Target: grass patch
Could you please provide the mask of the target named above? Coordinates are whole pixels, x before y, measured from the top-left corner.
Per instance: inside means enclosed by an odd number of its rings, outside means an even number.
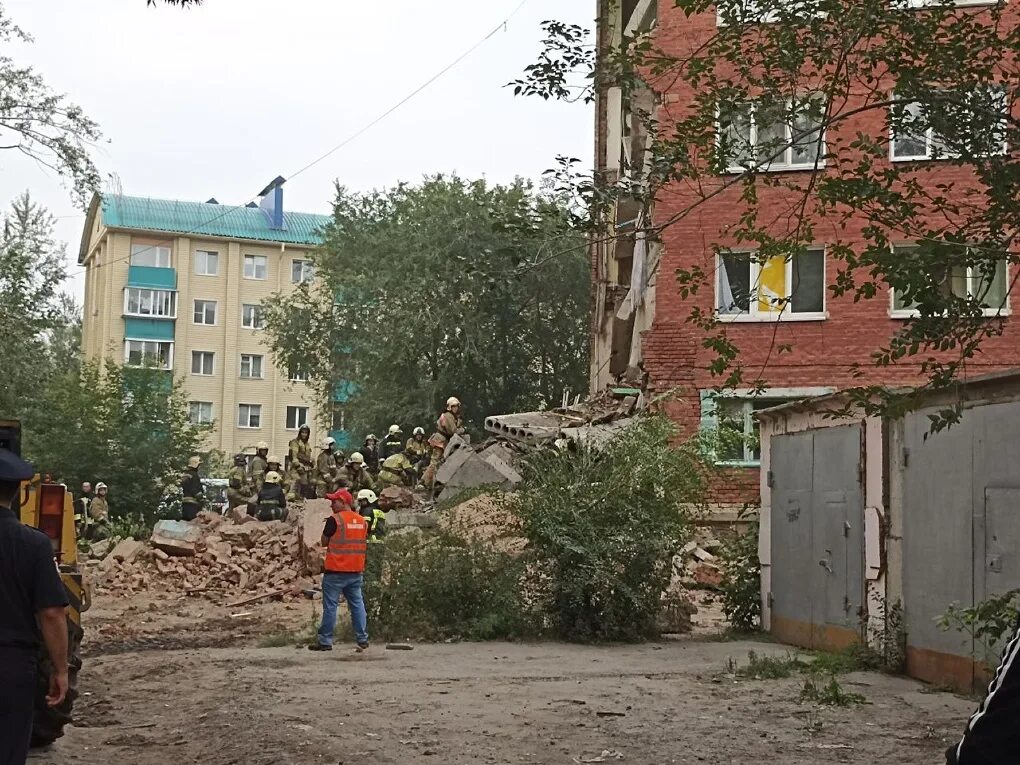
[[[846,707],[867,703],[863,695],[853,692],[844,690],[834,675],[829,676],[828,682],[823,682],[820,677],[813,675],[806,678],[800,696],[801,702],[805,701],[834,706]]]
[[[273,633],[262,637],[257,644],[258,648],[273,648],[293,646],[299,642],[298,633],[291,631],[282,631],[284,632]]]
[[[797,654],[788,654],[784,656],[762,656],[751,650],[748,654],[748,665],[738,666],[731,660],[731,673],[744,679],[763,680],[787,678],[799,673],[808,666]]]

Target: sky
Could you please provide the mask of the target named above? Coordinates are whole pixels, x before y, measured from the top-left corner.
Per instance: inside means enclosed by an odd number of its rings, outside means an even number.
[[[34,43],[6,46],[4,53],[37,70],[53,90],[64,93],[98,123],[105,137],[93,154],[103,176],[115,175],[124,194],[237,204],[250,200],[278,174],[286,178],[356,133],[490,34],[466,59],[381,122],[285,186],[285,209],[328,214],[335,181],[361,192],[441,172],[505,183],[517,175],[538,180],[559,155],[591,159],[594,126],[591,106],[518,98],[504,84],[518,77],[540,50],[542,20],[553,19],[593,26],[594,0],[388,0],[384,2],[329,0],[206,0],[199,8],[147,7],[143,0],[1,0],[10,18],[34,38]],[[0,155],[0,206],[26,188],[57,217],[57,237],[67,244],[69,279],[64,289],[81,300],[85,276],[76,261],[84,217],[59,177],[12,151]]]

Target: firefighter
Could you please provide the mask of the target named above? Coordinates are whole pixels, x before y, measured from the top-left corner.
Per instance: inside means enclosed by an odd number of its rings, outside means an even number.
[[[365,460],[366,467],[374,477],[379,471],[380,457],[378,445],[378,440],[375,434],[369,434],[366,438],[363,446],[360,450]]]
[[[280,485],[289,499],[297,498],[293,495],[291,483],[287,478],[283,466],[283,462],[279,456],[271,455],[267,457],[267,471],[275,471],[280,477]]]
[[[322,440],[321,445],[322,450],[316,459],[314,476],[316,497],[324,498],[335,490],[338,476],[338,467],[333,451],[336,441],[331,437],[327,437]]]
[[[429,447],[425,437],[425,432],[423,427],[416,427],[413,432],[412,437],[407,440],[404,451],[412,461],[416,464],[420,463],[424,458],[428,452]]]
[[[256,444],[256,454],[252,461],[250,466],[249,483],[253,488],[256,494],[261,489],[265,475],[268,470],[267,458],[269,450],[269,444],[263,441]]]
[[[389,457],[402,451],[404,447],[403,442],[402,431],[399,425],[394,424],[389,427],[387,435],[383,443],[381,451],[381,458],[384,460]]]
[[[283,520],[287,519],[287,501],[285,493],[281,485],[281,477],[278,472],[271,470],[266,473],[264,484],[257,497],[255,510],[257,519],[261,521]]]
[[[341,486],[355,493],[363,489],[375,490],[375,481],[365,467],[365,460],[361,452],[354,452],[348,458],[344,467],[340,472],[338,482]]]
[[[304,425],[299,429],[298,436],[289,442],[289,477],[291,484],[291,490],[298,498],[307,498],[312,492],[312,478],[315,466],[310,441],[310,429],[309,425]]]
[[[86,537],[89,541],[94,541],[107,538],[109,534],[109,506],[107,497],[108,489],[106,483],[98,482],[95,487],[96,494],[89,504]]]
[[[228,487],[227,491],[228,507],[230,509],[252,502],[252,488],[250,484],[246,458],[243,453],[239,453],[234,456],[234,465],[228,476]]]
[[[415,468],[406,451],[395,454],[384,461],[377,480],[385,486],[403,485],[414,486],[417,476]]]
[[[446,446],[450,439],[456,434],[460,434],[464,432],[461,414],[461,402],[455,396],[447,399],[445,411],[439,416],[437,423],[437,430],[430,438],[428,442],[431,448],[430,461],[423,479],[427,487],[434,490],[435,475],[442,461]]]
[[[181,507],[181,516],[184,521],[194,521],[205,503],[204,490],[199,471],[201,460],[199,456],[195,455],[189,458],[187,469],[182,476],[180,487],[182,492]]]
[[[381,543],[386,533],[386,514],[379,508],[377,496],[373,490],[364,489],[357,493],[358,510],[369,524],[368,543]]]
[[[86,536],[89,518],[88,512],[92,497],[93,488],[90,482],[86,481],[82,483],[81,491],[81,495],[75,503],[74,519],[77,537],[84,540]]]

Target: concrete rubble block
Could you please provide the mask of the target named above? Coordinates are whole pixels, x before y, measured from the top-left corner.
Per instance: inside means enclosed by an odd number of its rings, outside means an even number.
[[[252,516],[248,514],[248,504],[232,507],[228,512],[227,516],[234,524],[241,524],[249,522],[254,522],[256,519]]]
[[[502,488],[510,488],[523,481],[523,476],[509,463],[495,455],[491,455],[483,459],[504,476],[506,480],[506,484]]]
[[[105,539],[93,543],[89,548],[89,554],[91,558],[100,560],[104,559],[113,548],[117,541],[116,539]]]
[[[104,572],[112,569],[118,564],[130,563],[137,555],[140,550],[144,545],[130,537],[129,538],[119,541],[107,554],[99,564],[99,569]]]
[[[305,500],[300,520],[300,545],[301,561],[307,574],[313,575],[321,573],[325,553],[321,545],[321,538],[326,519],[332,514],[330,501],[325,499]]]
[[[217,536],[233,545],[244,548],[249,548],[253,546],[258,536],[258,524],[254,523],[250,524],[247,523],[238,525],[228,525],[217,529]]]
[[[165,552],[170,556],[187,557],[195,556],[202,538],[202,530],[189,522],[164,520],[158,522],[154,528],[149,542],[152,546]]]
[[[435,479],[437,483],[444,484],[448,484],[451,478],[463,465],[468,460],[475,454],[470,448],[464,448],[453,453],[448,459],[444,460],[436,472]]]
[[[413,504],[414,496],[412,491],[408,488],[403,486],[388,486],[379,494],[379,504],[381,509],[385,512],[397,508],[410,508]]]
[[[501,469],[472,452],[445,484],[449,488],[470,488],[487,485],[505,485],[509,479],[507,474]],[[514,472],[512,468],[504,464],[507,470]]]
[[[420,513],[408,510],[392,510],[386,514],[386,525],[388,531],[396,531],[409,528],[424,529],[437,527],[439,521],[438,517],[432,514],[428,514]]]
[[[717,587],[722,584],[724,577],[723,571],[717,566],[711,563],[706,562],[696,566],[693,571],[693,575],[696,582],[706,586]]]
[[[459,451],[466,451],[470,445],[470,436],[465,435],[455,434],[447,443],[444,452],[444,460]]]
[[[491,457],[495,457],[512,466],[516,460],[518,455],[511,447],[500,441],[489,446],[479,453],[482,458],[487,460]]]

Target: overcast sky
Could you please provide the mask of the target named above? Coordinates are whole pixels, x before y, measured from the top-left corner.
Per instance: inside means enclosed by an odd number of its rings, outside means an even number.
[[[254,196],[272,177],[290,175],[373,120],[484,37],[516,9],[521,0],[389,0],[385,3],[336,0],[206,0],[199,9],[147,8],[143,0],[1,0],[12,19],[36,40],[8,51],[19,64],[32,64],[55,90],[66,93],[100,124],[106,141],[94,156],[103,174],[116,173],[126,194],[203,201],[214,195],[222,203],[240,203]],[[516,98],[504,84],[517,77],[538,53],[542,20],[553,18],[591,26],[594,0],[527,0],[513,18],[468,58],[373,129],[284,187],[287,209],[328,214],[334,179],[358,191],[419,179],[425,174],[449,171],[502,183],[518,175],[538,179],[559,154],[590,158],[593,132],[591,108]],[[1,204],[26,188],[58,217],[58,237],[67,243],[72,277],[66,288],[81,300],[83,277],[75,262],[84,218],[57,177],[9,151],[0,156]]]

